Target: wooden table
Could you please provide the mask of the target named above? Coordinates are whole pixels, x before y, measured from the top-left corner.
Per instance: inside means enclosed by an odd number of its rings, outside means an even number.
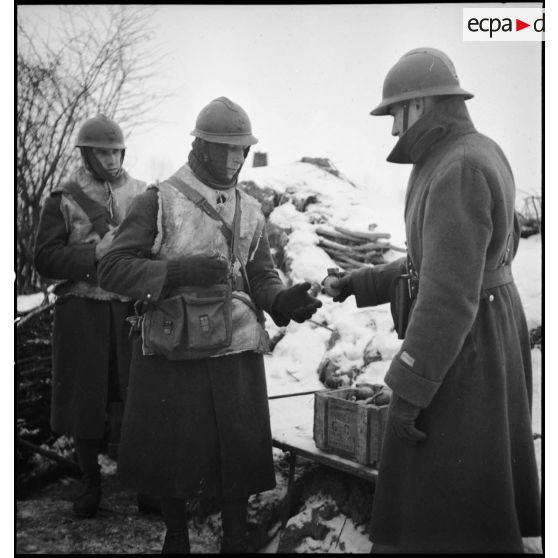
[[[314,443],[313,436],[314,394],[287,397],[275,399],[270,398],[269,403],[273,446],[289,453],[289,467],[287,493],[282,522],[283,527],[290,516],[292,506],[294,477],[297,455],[369,481],[375,482],[378,472],[376,468],[359,464],[355,461],[318,449]]]

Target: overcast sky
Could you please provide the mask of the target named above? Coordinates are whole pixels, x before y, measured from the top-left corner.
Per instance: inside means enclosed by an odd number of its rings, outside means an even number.
[[[388,164],[385,160],[395,141],[391,134],[391,117],[371,117],[368,112],[380,101],[384,76],[403,54],[416,47],[431,46],[446,52],[455,64],[462,86],[476,96],[467,103],[477,129],[499,142],[511,162],[519,192],[540,191],[541,169],[541,44],[533,42],[464,42],[462,38],[462,8],[468,4],[381,5],[263,5],[259,6],[159,5],[151,22],[155,31],[154,40],[168,55],[155,67],[158,77],[156,87],[171,94],[152,114],[157,124],[148,130],[138,130],[129,136],[126,166],[133,175],[148,180],[166,177],[184,162],[193,137],[189,136],[201,107],[222,94],[243,106],[252,120],[254,134],[261,140],[253,149],[267,152],[270,165],[287,163],[305,156],[328,157],[348,176],[365,187],[404,189],[410,167]],[[20,6],[17,11],[26,18],[37,19],[55,11],[57,6]]]

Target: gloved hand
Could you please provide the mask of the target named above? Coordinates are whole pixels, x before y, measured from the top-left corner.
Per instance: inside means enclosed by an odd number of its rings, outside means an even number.
[[[398,437],[409,441],[415,443],[422,441],[426,439],[426,434],[415,427],[415,422],[420,412],[420,408],[408,402],[393,392],[389,410],[388,420],[391,424],[391,428]]]
[[[302,282],[282,291],[277,295],[273,305],[272,311],[280,314],[287,319],[292,319],[299,323],[301,323],[308,319],[322,306],[322,302],[316,298],[312,296],[307,292],[311,287],[311,283],[307,282]]]
[[[169,260],[167,266],[167,285],[171,288],[187,285],[202,286],[209,286],[226,282],[229,271],[229,265],[228,261],[222,258],[203,254],[199,254],[178,259]]]
[[[95,246],[95,251],[96,261],[98,261],[107,253],[110,246],[117,231],[116,227],[109,230],[103,237]]]
[[[343,275],[338,279],[333,280],[330,284],[330,288],[339,291],[337,295],[333,297],[333,301],[338,302],[342,302],[346,300],[349,296],[354,294],[353,286],[352,283],[351,274],[343,271]]]

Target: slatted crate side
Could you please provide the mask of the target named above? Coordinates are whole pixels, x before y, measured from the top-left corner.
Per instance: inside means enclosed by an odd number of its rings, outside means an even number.
[[[352,458],[355,456],[359,442],[358,438],[357,419],[357,407],[354,402],[341,398],[331,397],[328,402],[327,440],[329,449],[341,455]]]
[[[327,448],[327,435],[328,413],[328,399],[320,395],[323,394],[316,393],[314,400],[314,412],[313,437],[316,445],[319,449],[326,450]]]
[[[355,457],[356,461],[362,464],[366,464],[369,463],[371,434],[372,426],[371,413],[372,409],[368,406],[361,405],[357,405],[356,419],[358,436],[357,435],[358,443],[356,448]]]
[[[351,388],[345,388],[331,392],[315,394],[314,417],[314,439],[317,447],[322,450],[353,459],[361,464],[368,465],[378,462],[381,454],[381,447],[387,414],[388,406],[377,407],[372,405],[363,405],[349,399],[356,390]]]
[[[362,439],[367,441],[366,448],[357,458],[360,463],[367,464],[379,463],[381,455],[383,439],[386,426],[388,409],[389,405],[379,407],[371,406],[364,407],[367,411],[366,424],[367,431],[366,434],[363,433]]]
[[[345,401],[357,390],[350,388],[343,388],[330,392],[326,394],[322,393],[316,393],[314,401],[314,438],[317,448],[327,450],[328,448],[331,428],[327,428],[331,417],[330,404],[333,400],[345,409],[344,404],[349,402]],[[347,405],[346,409],[350,411],[350,406]]]

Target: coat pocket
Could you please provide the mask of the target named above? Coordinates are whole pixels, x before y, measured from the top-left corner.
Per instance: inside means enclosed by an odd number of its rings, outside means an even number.
[[[186,340],[187,348],[195,350],[215,349],[224,347],[230,344],[232,337],[232,313],[231,292],[230,288],[216,288],[204,289],[203,291],[197,290],[184,296],[187,335]]]
[[[185,322],[185,310],[182,298],[181,296],[174,296],[158,302],[150,309],[145,313],[142,326],[143,339],[145,348],[150,352],[169,358],[175,351],[179,350],[183,342]]]
[[[216,350],[230,345],[232,338],[232,293],[230,285],[216,285],[208,288],[194,287],[181,288],[179,294],[156,303],[145,313],[142,328],[144,354],[154,353],[170,360],[185,360],[210,356]]]

